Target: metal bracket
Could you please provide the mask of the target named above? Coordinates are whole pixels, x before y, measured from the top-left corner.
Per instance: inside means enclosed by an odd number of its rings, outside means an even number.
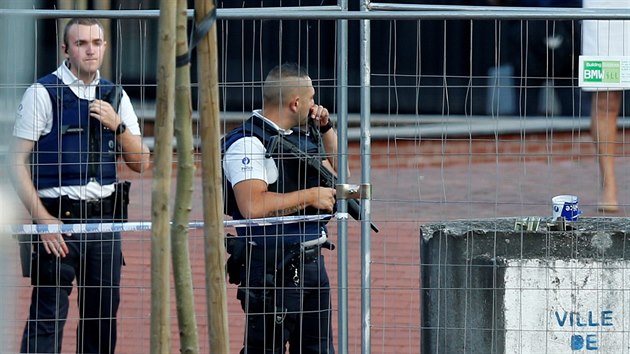
[[[372,196],[372,188],[371,184],[352,185],[350,184],[336,184],[336,196],[337,200],[354,199],[364,199],[371,200]]]

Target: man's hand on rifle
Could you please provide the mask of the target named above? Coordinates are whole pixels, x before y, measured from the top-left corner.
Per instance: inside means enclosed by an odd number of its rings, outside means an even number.
[[[312,198],[313,202],[309,204],[314,208],[331,212],[335,209],[334,208],[336,201],[335,197],[336,193],[336,190],[332,188],[322,187],[314,187],[307,190],[312,194]]]

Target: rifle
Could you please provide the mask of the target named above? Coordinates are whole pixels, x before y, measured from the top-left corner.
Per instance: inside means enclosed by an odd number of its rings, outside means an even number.
[[[275,153],[280,151],[281,148],[283,152],[289,153],[304,162],[310,167],[319,172],[321,180],[324,186],[331,188],[336,188],[337,178],[334,174],[323,165],[319,156],[310,156],[293,143],[285,138],[281,133],[272,137],[267,148],[267,155],[270,156]],[[356,199],[347,199],[348,213],[351,216],[356,220],[360,220],[360,201]],[[379,232],[378,228],[375,224],[370,223],[372,231]]]

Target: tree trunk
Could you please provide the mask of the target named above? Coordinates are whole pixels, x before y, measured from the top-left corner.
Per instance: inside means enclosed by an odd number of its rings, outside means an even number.
[[[161,0],[160,6],[157,80],[155,142],[152,192],[152,227],[151,250],[151,311],[150,354],[170,353],[170,295],[169,291],[170,273],[169,201],[170,197],[172,166],[172,150],[175,86],[176,2],[168,0]]]
[[[202,181],[203,193],[206,271],[207,295],[210,353],[229,353],[227,317],[224,234],[223,217],[222,184],[220,150],[220,125],[219,106],[216,22],[207,34],[200,40],[197,50],[198,57],[199,89],[200,100],[199,111],[201,129],[202,159]],[[195,0],[196,22],[201,22],[206,15],[216,10],[213,0]]]
[[[187,354],[199,353],[197,326],[195,314],[192,276],[189,256],[188,227],[192,201],[194,173],[195,169],[193,156],[194,152],[192,133],[192,116],[190,70],[190,64],[186,63],[176,67],[175,135],[177,139],[177,176],[176,193],[172,228],[171,232],[172,254],[178,324],[180,336],[180,353]],[[187,36],[187,0],[177,0],[177,45],[176,50],[177,58],[188,53]]]

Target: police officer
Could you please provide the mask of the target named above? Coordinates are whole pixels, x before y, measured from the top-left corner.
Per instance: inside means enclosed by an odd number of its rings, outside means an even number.
[[[14,138],[10,155],[13,160],[13,180],[18,195],[36,224],[97,223],[125,220],[128,185],[117,181],[117,159],[122,158],[131,170],[138,172],[149,167],[149,149],[142,143],[138,120],[127,94],[112,83],[100,77],[99,72],[107,45],[102,26],[96,19],[71,19],[64,30],[64,40],[61,47],[66,60],[52,73],[45,76],[26,90],[19,107],[13,134]],[[77,332],[77,353],[113,353],[116,345],[116,315],[120,299],[120,278],[122,259],[120,232],[65,234],[52,233],[39,235],[35,243],[31,270],[32,296],[29,315],[22,338],[21,353],[61,353],[64,324],[67,317],[69,305],[68,299],[76,279],[78,289],[79,321]]]
[[[227,213],[235,219],[243,219],[295,215],[310,215],[332,212],[335,202],[335,189],[320,186],[319,172],[285,149],[283,141],[287,141],[309,155],[322,159],[322,163],[334,173],[336,166],[337,138],[327,109],[314,103],[315,91],[310,78],[304,69],[295,64],[283,64],[272,69],[268,74],[263,85],[263,109],[254,111],[252,117],[227,135],[223,141],[223,165]],[[246,315],[246,326],[243,353],[284,353],[288,342],[292,353],[334,353],[331,325],[330,288],[323,257],[320,252],[323,245],[327,245],[326,221],[306,221],[276,225],[243,227],[237,228],[239,238],[247,243],[237,296]],[[309,121],[318,130],[317,134],[305,134]]]

